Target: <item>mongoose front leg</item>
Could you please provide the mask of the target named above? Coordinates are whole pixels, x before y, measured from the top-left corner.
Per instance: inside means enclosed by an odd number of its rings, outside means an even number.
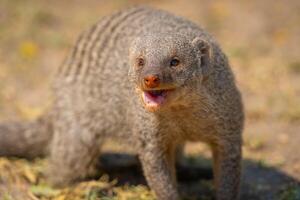
[[[222,143],[216,145],[216,144],[212,146],[214,164],[214,180],[216,191],[216,200],[238,200],[239,198],[240,181],[241,171],[241,144],[240,139],[236,139],[232,140],[227,138],[227,141],[222,141]]]
[[[162,145],[154,144],[147,144],[146,146],[139,155],[140,160],[143,168],[146,179],[151,189],[154,190],[158,200],[176,200],[180,198],[178,194],[176,185],[175,168],[175,153],[173,148],[162,149]]]

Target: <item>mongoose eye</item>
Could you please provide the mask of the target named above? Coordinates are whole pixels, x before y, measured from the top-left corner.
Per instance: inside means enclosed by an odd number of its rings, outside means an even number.
[[[145,62],[143,58],[138,58],[137,61],[137,65],[140,66],[144,66]]]
[[[178,58],[173,58],[170,62],[170,66],[173,67],[178,66],[180,62]]]

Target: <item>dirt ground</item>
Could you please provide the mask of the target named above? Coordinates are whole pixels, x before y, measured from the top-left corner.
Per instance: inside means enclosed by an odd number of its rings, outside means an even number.
[[[205,28],[216,37],[228,56],[244,99],[246,114],[246,124],[244,134],[244,170],[241,200],[300,200],[300,194],[300,117],[300,11],[300,1],[295,0],[283,1],[264,0],[242,1],[175,0],[171,1],[122,0],[88,0],[84,1],[76,0],[51,1],[41,0],[0,0],[0,120],[31,120],[41,114],[51,103],[50,82],[55,71],[71,49],[79,33],[102,17],[118,9],[137,4],[144,4],[167,10],[190,19]],[[106,144],[106,154],[101,158],[103,165],[99,172],[99,177],[62,189],[51,188],[45,180],[44,169],[48,162],[44,158],[31,161],[14,158],[0,158],[0,199],[8,200],[17,199],[53,199],[58,200],[79,199],[102,200],[121,199],[154,199],[152,192],[148,189],[134,156],[125,155],[125,151],[114,144]],[[212,199],[212,177],[210,155],[207,147],[197,143],[187,145],[185,150],[186,156],[184,164],[178,167],[179,187],[185,199]]]

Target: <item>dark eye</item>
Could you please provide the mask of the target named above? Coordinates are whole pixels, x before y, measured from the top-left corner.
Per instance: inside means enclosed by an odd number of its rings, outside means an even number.
[[[174,67],[179,65],[180,62],[177,58],[173,58],[170,62],[170,66]]]
[[[143,58],[138,58],[137,61],[137,65],[140,66],[144,66],[145,62]]]

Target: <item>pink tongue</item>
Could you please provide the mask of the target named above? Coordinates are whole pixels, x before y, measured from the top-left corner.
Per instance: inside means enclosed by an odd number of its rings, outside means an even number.
[[[153,106],[162,104],[165,99],[163,95],[154,96],[148,93],[149,92],[144,92],[144,99],[145,103],[149,105],[153,105]]]

